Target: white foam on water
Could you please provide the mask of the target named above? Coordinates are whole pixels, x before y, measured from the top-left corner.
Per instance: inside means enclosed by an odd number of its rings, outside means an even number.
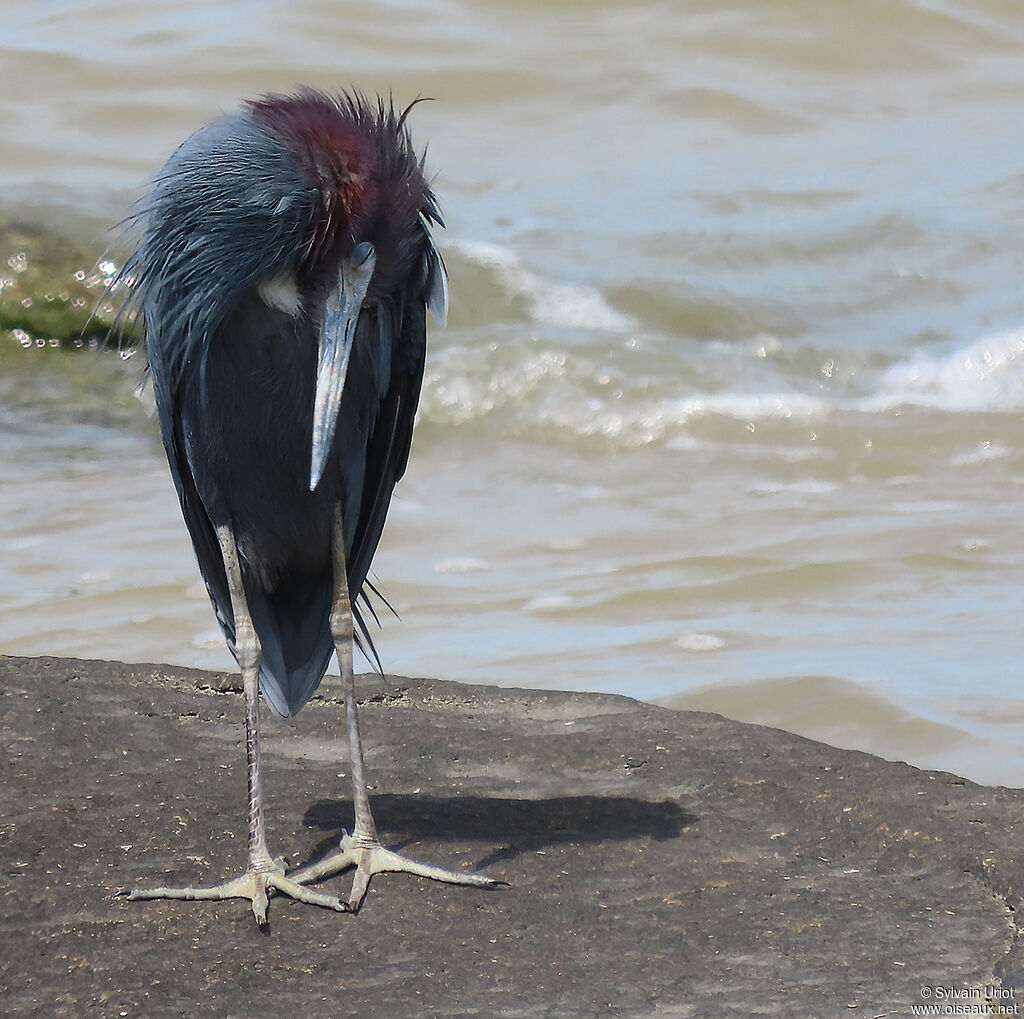
[[[805,479],[788,485],[785,489],[799,494],[818,495],[830,494],[841,487],[836,483],[819,481],[810,479]]]
[[[986,441],[980,444],[973,450],[955,457],[951,461],[952,466],[964,466],[988,462],[1010,456],[1010,450],[1003,445]]]
[[[705,652],[717,650],[724,646],[724,641],[713,634],[703,633],[692,633],[679,637],[675,642],[675,646],[683,650],[694,652]]]
[[[904,405],[917,405],[955,412],[999,411],[1008,412],[1024,410],[1024,331],[1010,331],[987,336],[945,357],[919,356],[891,365],[881,378],[877,393],[860,402],[859,409],[871,412],[894,409]]]
[[[810,420],[820,418],[827,414],[830,408],[825,400],[798,393],[789,393],[719,394],[697,398],[695,412],[702,414],[715,414],[750,422],[773,419],[778,420],[793,419]]]
[[[477,572],[483,572],[491,569],[491,563],[478,558],[466,556],[467,557],[456,557],[442,560],[434,564],[434,572],[443,575],[456,575]]]
[[[770,393],[696,393],[683,396],[625,397],[610,392],[607,396],[587,395],[589,376],[581,377],[567,366],[566,356],[554,350],[535,354],[514,369],[504,368],[489,371],[479,364],[475,373],[466,373],[463,364],[458,374],[449,374],[448,369],[456,367],[458,360],[444,355],[434,360],[421,407],[427,417],[446,424],[463,424],[499,411],[512,413],[519,426],[546,425],[583,437],[601,436],[628,446],[641,446],[669,437],[675,449],[690,450],[698,444],[677,433],[692,420],[715,415],[745,422],[753,431],[759,422],[770,420],[818,421],[831,410],[828,401],[794,392]]]
[[[989,551],[992,547],[991,542],[984,538],[976,537],[971,537],[963,539],[959,543],[959,548],[967,552],[980,552]]]
[[[194,635],[191,643],[193,647],[199,650],[209,650],[218,649],[224,646],[224,637],[222,633],[219,629],[210,629]]]
[[[422,409],[428,416],[437,415],[448,423],[461,424],[510,404],[523,407],[529,407],[528,397],[535,392],[545,393],[551,390],[552,380],[565,376],[567,355],[562,351],[550,349],[533,351],[512,367],[500,365],[489,353],[462,347],[449,347],[432,358],[425,380]]]
[[[815,420],[827,414],[829,407],[825,401],[795,393],[780,394],[703,394],[630,403],[592,398],[573,403],[565,401],[541,409],[540,417],[542,421],[582,436],[602,436],[619,441],[625,445],[645,445],[671,435],[694,419],[715,415],[743,421],[750,426],[764,420]],[[676,444],[675,448],[686,449],[690,445],[684,441]]]
[[[553,284],[525,268],[517,254],[512,250],[489,242],[475,241],[455,241],[450,246],[468,260],[491,270],[503,286],[511,293],[526,299],[532,315],[536,320],[560,326],[618,332],[628,332],[636,327],[635,321],[609,305],[597,289],[581,284]]]
[[[581,550],[586,546],[583,538],[573,537],[548,542],[547,546],[550,550],[560,552],[577,551]]]
[[[114,574],[108,570],[90,570],[82,573],[78,576],[78,583],[84,585],[100,585],[105,584],[114,579]]]
[[[807,479],[791,483],[775,482],[759,482],[750,486],[747,491],[753,495],[764,496],[788,493],[813,496],[830,494],[840,487],[835,483],[818,481],[811,479]]]
[[[541,612],[568,608],[574,604],[574,600],[570,595],[554,593],[535,597],[524,606],[527,611],[536,611]]]
[[[701,447],[701,443],[696,439],[688,435],[679,435],[668,441],[667,448],[674,451],[681,452],[693,452]]]

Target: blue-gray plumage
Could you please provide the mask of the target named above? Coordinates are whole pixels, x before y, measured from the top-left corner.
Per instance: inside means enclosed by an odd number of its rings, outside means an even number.
[[[126,266],[145,318],[147,349],[165,448],[202,571],[230,646],[234,646],[233,618],[215,528],[220,522],[233,522],[250,608],[262,646],[261,688],[271,707],[280,715],[295,714],[310,697],[327,667],[333,646],[327,623],[332,593],[330,547],[332,505],[342,499],[350,589],[359,595],[378,541],[393,487],[405,468],[423,368],[426,305],[443,284],[443,268],[426,228],[440,218],[401,120],[389,109],[374,110],[356,96],[339,107],[367,131],[377,160],[392,174],[378,201],[402,193],[403,234],[390,248],[400,265],[391,268],[388,291],[373,285],[356,327],[346,389],[325,474],[312,493],[308,484],[319,335],[324,313],[326,268],[308,255],[325,204],[322,189],[290,142],[264,114],[267,102],[204,126],[177,150],[159,175],[142,211],[146,229],[139,250]],[[334,101],[304,92],[292,100],[298,117],[335,115]],[[396,209],[367,209],[368,232],[359,238],[374,243],[381,216],[394,217]]]
[[[249,867],[243,877],[209,889],[154,889],[134,897],[251,897],[258,922],[265,921],[268,889],[334,908],[357,908],[373,871],[404,869],[459,883],[492,884],[490,879],[413,864],[379,846],[365,793],[351,667],[353,610],[363,648],[375,654],[365,622],[352,604],[362,592],[395,485],[405,470],[423,373],[428,307],[443,322],[448,302],[444,267],[428,229],[441,219],[402,115],[382,99],[373,105],[359,94],[332,96],[304,89],[291,96],[265,96],[195,132],[168,160],[140,207],[141,243],[122,269],[145,321],[147,350],[163,441],[185,520],[218,619],[246,684],[250,803]],[[297,713],[319,685],[334,649],[351,693],[346,695],[356,794],[356,829],[328,865],[287,877],[266,850],[262,818],[256,680],[271,708],[282,717]],[[360,867],[347,904],[300,886],[352,862]]]

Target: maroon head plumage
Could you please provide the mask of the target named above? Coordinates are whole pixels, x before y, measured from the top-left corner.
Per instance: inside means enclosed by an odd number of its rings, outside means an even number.
[[[429,236],[428,223],[441,222],[424,171],[423,159],[415,153],[405,122],[415,102],[399,113],[381,98],[374,107],[360,94],[331,96],[306,88],[291,95],[268,95],[245,104],[253,123],[284,143],[295,161],[313,198],[299,254],[292,268],[297,300],[318,319],[323,334],[315,408],[310,488],[316,488],[329,454],[360,308],[404,294],[411,278],[426,285],[422,298],[443,321],[446,302],[443,266]]]
[[[380,99],[374,109],[361,94],[332,96],[306,88],[290,96],[270,95],[246,103],[252,117],[286,142],[298,158],[311,186],[319,192],[320,200],[304,249],[299,278],[309,286],[333,283],[339,264],[363,240],[374,245],[377,266],[367,295],[372,299],[391,292],[409,273],[420,254],[422,213],[439,222],[435,202],[424,174],[423,159],[415,153],[405,121],[417,100],[400,113]]]

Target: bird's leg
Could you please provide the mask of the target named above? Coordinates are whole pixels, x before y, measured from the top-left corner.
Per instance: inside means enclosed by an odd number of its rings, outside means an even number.
[[[501,883],[489,877],[471,872],[451,870],[412,860],[382,846],[379,840],[370,808],[359,727],[353,664],[354,627],[347,573],[341,505],[335,507],[333,540],[334,588],[330,624],[345,693],[347,727],[353,786],[355,825],[352,834],[343,830],[339,850],[318,862],[303,867],[288,876],[292,881],[304,883],[326,877],[350,866],[358,867],[347,906],[354,911],[359,910],[372,875],[386,871],[405,872],[443,882],[491,888]]]
[[[166,898],[196,900],[206,899],[248,898],[258,925],[267,922],[268,895],[276,891],[301,901],[341,911],[346,908],[337,898],[307,889],[286,878],[284,859],[272,859],[267,847],[262,796],[259,720],[259,673],[262,651],[246,602],[234,534],[228,524],[216,528],[227,578],[235,627],[235,651],[242,675],[246,709],[246,744],[248,791],[248,867],[239,877],[208,887],[155,888],[131,891],[130,899]]]

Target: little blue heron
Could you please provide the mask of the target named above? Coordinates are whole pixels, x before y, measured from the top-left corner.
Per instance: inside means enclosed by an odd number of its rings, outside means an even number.
[[[446,272],[429,230],[442,219],[405,123],[409,112],[356,92],[331,95],[305,88],[289,95],[265,95],[197,130],[168,160],[140,205],[141,241],[121,271],[144,318],[148,361],[164,445],[185,520],[219,624],[241,671],[245,696],[248,787],[248,865],[243,875],[213,886],[133,890],[130,898],[250,899],[257,924],[266,923],[269,893],[341,911],[358,910],[373,873],[403,871],[445,882],[489,887],[499,883],[486,876],[419,863],[381,846],[371,814],[359,732],[352,658],[354,641],[373,654],[372,640],[358,606],[396,482],[405,471],[424,367],[427,309],[443,325],[447,309]],[[327,858],[290,873],[268,850],[261,793],[259,690],[277,716],[294,716],[315,692],[334,651],[344,686],[355,812],[354,829]],[[351,865],[358,869],[347,901],[305,886]]]

